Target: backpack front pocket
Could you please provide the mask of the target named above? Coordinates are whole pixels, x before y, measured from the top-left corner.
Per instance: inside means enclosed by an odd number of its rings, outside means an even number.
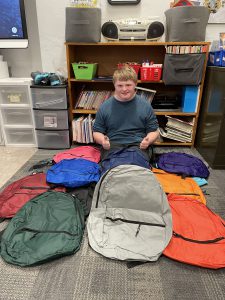
[[[98,235],[95,235],[95,240],[106,256],[123,260],[132,259],[147,261],[150,256],[152,261],[156,260],[165,247],[166,235],[166,226],[162,217],[157,214],[130,209],[120,208],[107,208],[105,212],[102,211],[100,218],[97,217],[99,212],[95,211],[96,215],[97,219],[95,219],[95,232],[98,231]],[[104,219],[102,217],[104,213]],[[92,223],[92,220],[88,221]]]

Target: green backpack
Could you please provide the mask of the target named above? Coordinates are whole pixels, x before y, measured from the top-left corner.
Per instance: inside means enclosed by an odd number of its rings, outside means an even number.
[[[2,235],[1,240],[1,255],[4,260],[9,263],[22,266],[29,266],[39,264],[66,255],[72,254],[79,250],[83,236],[84,226],[84,212],[81,204],[78,199],[66,193],[50,191],[42,194],[34,198],[25,204],[11,220]]]

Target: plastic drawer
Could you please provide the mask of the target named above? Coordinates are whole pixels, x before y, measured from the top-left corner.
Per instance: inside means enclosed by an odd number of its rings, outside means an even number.
[[[2,117],[4,125],[33,125],[32,116],[31,110],[28,108],[12,108],[8,107],[6,108],[2,108]]]
[[[15,105],[19,105],[23,104],[30,105],[28,90],[27,84],[26,86],[19,85],[13,86],[12,85],[8,86],[9,85],[5,86],[2,85],[0,88],[0,103],[3,104]]]
[[[5,128],[6,141],[6,144],[25,145],[35,145],[35,134],[33,129],[27,128]]]
[[[69,128],[68,125],[68,111],[66,110],[54,110],[56,111],[48,110],[34,110],[35,125],[36,129],[55,130],[65,130]]]
[[[70,141],[69,134],[69,130],[61,131],[52,131],[40,130],[36,130],[38,148],[47,149],[61,149],[70,148]]]
[[[33,108],[42,109],[65,109],[68,107],[67,102],[67,91],[66,87],[57,87],[59,88],[53,87],[33,87],[32,85],[31,89]]]

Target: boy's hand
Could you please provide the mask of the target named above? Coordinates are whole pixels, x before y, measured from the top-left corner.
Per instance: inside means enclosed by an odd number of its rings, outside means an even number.
[[[110,149],[110,145],[109,138],[106,136],[104,136],[104,140],[103,141],[102,146],[105,150],[109,150]]]
[[[140,145],[140,149],[143,150],[147,149],[149,145],[149,141],[148,137],[146,137],[141,141]]]

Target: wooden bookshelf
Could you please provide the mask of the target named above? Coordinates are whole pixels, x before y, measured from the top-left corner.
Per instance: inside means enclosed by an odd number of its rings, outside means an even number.
[[[72,63],[84,61],[91,63],[98,63],[98,67],[96,76],[111,76],[116,68],[118,63],[128,62],[129,61],[141,63],[143,60],[148,59],[158,64],[163,64],[166,51],[166,46],[206,46],[206,52],[204,65],[201,84],[200,83],[196,111],[193,113],[185,113],[181,111],[162,111],[156,110],[155,112],[159,120],[166,115],[177,117],[185,117],[192,116],[194,120],[192,143],[177,142],[172,140],[165,140],[164,142],[156,143],[157,145],[170,146],[194,146],[195,136],[196,132],[201,101],[207,63],[209,47],[210,43],[208,42],[107,42],[105,43],[65,43],[66,47],[66,51],[68,75],[68,88],[70,107],[70,121],[81,115],[96,114],[96,110],[90,109],[83,109],[75,108],[79,95],[84,87],[88,90],[113,90],[113,84],[111,80],[100,79],[94,80],[79,80],[75,78],[72,66]],[[158,92],[168,93],[167,92],[181,93],[182,86],[165,85],[163,80],[157,81],[144,81],[138,80],[138,86],[156,90]]]

